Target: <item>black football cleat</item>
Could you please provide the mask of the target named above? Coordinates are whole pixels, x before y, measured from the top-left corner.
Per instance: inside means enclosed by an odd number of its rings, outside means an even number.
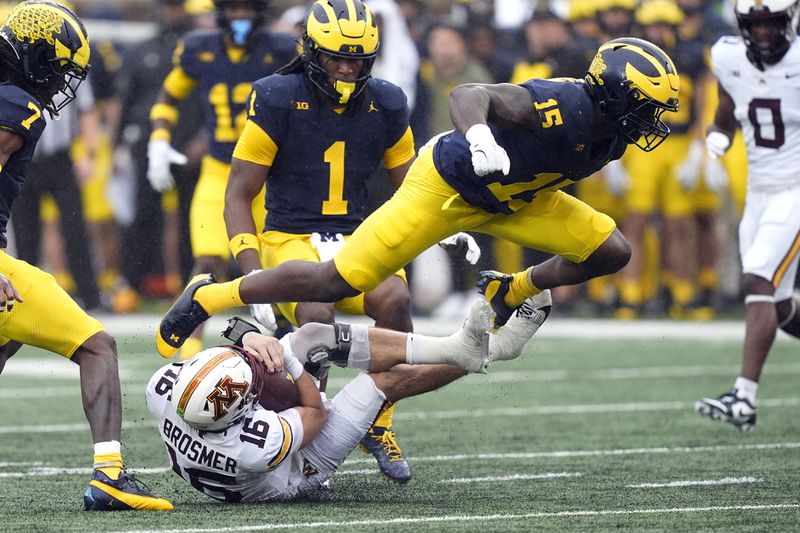
[[[134,510],[170,511],[174,508],[172,503],[165,499],[153,496],[145,484],[123,470],[118,479],[112,480],[100,470],[95,470],[91,481],[84,494],[84,511],[111,511]]]
[[[178,299],[162,318],[157,331],[156,343],[159,354],[166,358],[171,357],[177,353],[183,344],[199,325],[206,321],[210,316],[202,306],[194,297],[197,290],[201,287],[217,282],[212,274],[201,274],[193,277]]]
[[[747,399],[740,397],[736,388],[715,398],[705,397],[700,399],[695,402],[695,409],[700,415],[709,417],[714,420],[719,420],[728,422],[741,431],[748,432],[754,430],[756,422],[756,407]]]
[[[492,270],[480,271],[477,283],[476,283],[480,293],[484,295],[486,299],[490,304],[495,314],[494,324],[495,328],[499,328],[506,324],[516,309],[506,305],[505,298],[509,291],[511,283],[514,279],[512,275]]]

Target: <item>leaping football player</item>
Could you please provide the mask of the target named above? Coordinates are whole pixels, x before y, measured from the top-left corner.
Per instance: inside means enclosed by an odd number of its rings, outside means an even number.
[[[170,501],[154,496],[131,475],[124,471],[121,449],[121,397],[115,341],[97,320],[86,314],[55,281],[52,276],[29,264],[4,253],[7,245],[6,231],[12,204],[25,183],[25,175],[37,143],[45,127],[45,110],[55,119],[64,107],[74,100],[78,87],[86,78],[89,68],[90,47],[85,26],[72,11],[60,4],[44,0],[31,0],[15,6],[0,28],[0,77],[0,222],[0,373],[8,360],[25,344],[45,349],[63,356],[78,364],[84,409],[94,443],[94,473],[84,496],[84,510],[172,510]]]
[[[423,147],[394,196],[361,224],[332,261],[321,263],[295,261],[226,283],[215,283],[208,277],[194,279],[160,323],[156,342],[161,355],[173,354],[197,325],[224,308],[249,303],[315,300],[333,301],[371,290],[438,240],[459,231],[475,230],[556,255],[552,259],[513,275],[489,271],[482,273],[479,284],[496,315],[494,324],[501,328],[527,298],[543,294],[543,290],[615,272],[629,262],[630,248],[611,218],[558,189],[583,179],[622,155],[630,143],[647,152],[656,148],[670,132],[661,120],[662,113],[678,111],[679,78],[672,60],[659,48],[647,41],[622,37],[601,45],[584,79],[530,80],[521,84],[462,85],[451,94],[450,111],[456,130],[444,133]]]

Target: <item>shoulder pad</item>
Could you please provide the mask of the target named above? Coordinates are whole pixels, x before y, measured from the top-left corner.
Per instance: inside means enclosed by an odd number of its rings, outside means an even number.
[[[258,97],[263,98],[268,97],[272,105],[284,102],[287,104],[296,97],[298,79],[302,79],[303,74],[294,74],[284,75],[274,74],[269,76],[262,78],[253,83],[252,88]]]
[[[368,82],[367,87],[371,96],[377,100],[384,108],[390,111],[401,111],[407,108],[407,98],[401,88],[385,80],[375,78],[371,78]]]
[[[217,29],[212,29],[210,30],[196,30],[186,34],[183,38],[184,49],[187,51],[201,51],[210,48],[211,45],[218,42],[221,37],[221,32]]]
[[[42,106],[34,97],[24,90],[14,85],[8,84],[0,84],[0,124],[3,130],[12,132],[28,140],[37,140],[45,126],[45,119]]]

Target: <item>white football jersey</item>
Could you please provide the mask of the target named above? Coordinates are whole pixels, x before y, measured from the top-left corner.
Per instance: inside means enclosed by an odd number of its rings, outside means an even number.
[[[746,57],[746,46],[742,38],[737,36],[724,36],[711,48],[712,70],[719,82],[735,103],[735,117],[741,125],[748,156],[748,189],[756,191],[772,191],[785,189],[800,184],[800,115],[800,39],[795,39],[781,61],[774,65],[766,65],[763,72],[757,69]]]
[[[243,420],[233,425],[223,432],[216,433],[199,431],[186,424],[176,413],[171,402],[171,392],[180,368],[180,363],[163,366],[151,378],[146,391],[146,401],[149,409],[157,419],[159,432],[166,447],[174,471],[194,487],[212,498],[229,502],[248,502],[293,498],[302,479],[302,459],[298,453],[303,439],[302,421],[298,412],[292,408],[277,414],[257,406],[249,411]]]

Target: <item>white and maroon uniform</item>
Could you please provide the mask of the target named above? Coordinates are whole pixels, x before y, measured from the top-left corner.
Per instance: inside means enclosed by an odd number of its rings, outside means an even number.
[[[194,429],[177,415],[171,401],[171,393],[182,363],[174,363],[161,368],[152,377],[146,389],[146,404],[157,420],[159,432],[165,445],[174,471],[196,489],[215,499],[230,502],[250,502],[291,499],[309,494],[321,488],[355,447],[371,426],[385,400],[385,396],[367,374],[361,374],[349,383],[333,398],[327,419],[319,434],[302,450],[303,432],[302,420],[297,410],[291,409],[276,413],[256,405],[248,410],[245,416],[222,432],[210,432]],[[285,350],[290,351],[289,335],[281,340]]]
[[[746,57],[746,47],[741,37],[726,36],[721,38],[711,49],[712,69],[723,88],[732,98],[735,105],[734,114],[741,126],[748,156],[748,181],[744,215],[739,228],[740,254],[744,273],[757,275],[772,282],[777,302],[791,297],[800,258],[800,40],[795,39],[784,57],[776,65],[765,65],[765,71],[758,70]]]

